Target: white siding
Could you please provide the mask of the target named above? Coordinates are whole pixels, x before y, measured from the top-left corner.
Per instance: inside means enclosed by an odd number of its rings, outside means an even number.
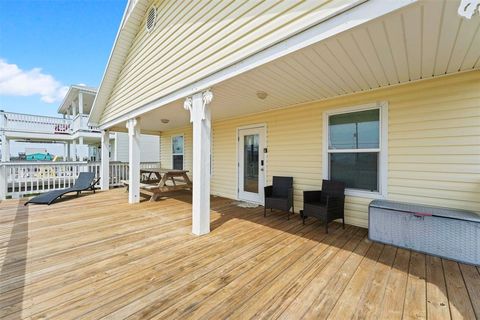
[[[140,151],[141,149],[140,160],[142,162],[160,162],[160,137],[155,135],[146,135],[142,134],[140,141]],[[116,133],[117,153],[117,161],[128,162],[128,134],[121,132]]]

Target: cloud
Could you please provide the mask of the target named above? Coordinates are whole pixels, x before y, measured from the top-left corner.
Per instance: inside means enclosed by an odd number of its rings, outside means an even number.
[[[30,70],[22,70],[17,65],[8,63],[4,60],[0,58],[0,95],[17,96],[25,96],[40,95],[42,101],[49,103],[57,102],[62,100],[68,90],[68,86],[64,86],[52,76],[48,74],[44,74],[40,68],[34,68]]]

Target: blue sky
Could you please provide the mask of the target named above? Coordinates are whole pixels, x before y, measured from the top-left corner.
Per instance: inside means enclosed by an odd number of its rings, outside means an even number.
[[[0,0],[0,109],[7,111],[43,115],[57,115],[57,109],[65,92],[65,88],[71,84],[84,84],[98,88],[127,0]]]

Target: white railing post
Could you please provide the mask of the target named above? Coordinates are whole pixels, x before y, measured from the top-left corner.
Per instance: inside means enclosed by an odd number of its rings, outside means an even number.
[[[193,124],[193,179],[192,202],[192,232],[196,235],[202,235],[210,232],[210,167],[211,123],[211,114],[209,106],[213,96],[210,90],[195,94],[191,97],[187,98],[184,105],[185,109],[190,110],[190,120]]]
[[[108,190],[109,188],[110,182],[109,171],[110,173],[109,156],[109,131],[104,129],[101,133],[101,159],[100,180],[101,190]]]
[[[140,200],[140,139],[140,118],[134,118],[127,121],[126,127],[128,128],[129,144],[129,203],[138,203]]]
[[[8,189],[8,181],[6,172],[7,172],[5,164],[0,164],[0,200],[5,200],[6,198],[7,193]]]

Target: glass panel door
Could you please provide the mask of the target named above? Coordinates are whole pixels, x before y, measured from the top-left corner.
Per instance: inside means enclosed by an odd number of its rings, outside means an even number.
[[[241,200],[258,203],[263,203],[263,193],[265,177],[265,170],[264,166],[265,162],[263,149],[264,149],[265,127],[256,127],[258,128],[239,129],[238,144],[238,198]]]

